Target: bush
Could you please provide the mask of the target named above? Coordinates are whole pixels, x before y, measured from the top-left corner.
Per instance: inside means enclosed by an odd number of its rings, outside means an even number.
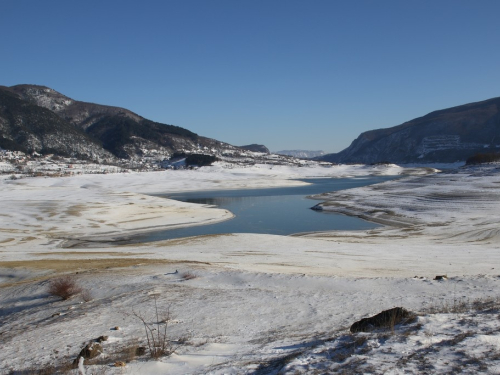
[[[170,160],[178,158],[183,158],[187,156],[187,154],[185,152],[181,151],[177,151],[175,152],[171,155]]]
[[[65,300],[69,299],[69,298],[82,292],[82,288],[78,286],[75,279],[70,276],[62,276],[51,281],[49,286],[48,293],[51,295],[59,297]]]
[[[181,277],[182,280],[191,280],[196,278],[197,276],[194,274],[190,272],[186,272],[182,274]]]
[[[185,162],[188,165],[209,166],[210,165],[218,159],[215,156],[202,154],[192,154],[188,156],[187,157]]]
[[[496,153],[493,152],[489,153],[479,153],[474,155],[470,157],[466,160],[466,165],[476,164],[487,163],[498,161],[500,161],[500,153]]]

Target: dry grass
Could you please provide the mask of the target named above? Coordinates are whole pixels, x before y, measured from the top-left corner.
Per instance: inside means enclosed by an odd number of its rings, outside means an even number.
[[[108,361],[119,362],[123,362],[128,363],[136,359],[137,356],[141,356],[145,354],[146,348],[140,345],[139,340],[134,339],[132,340],[116,350],[109,356]]]
[[[34,273],[32,278],[9,282],[0,284],[0,289],[4,287],[8,287],[38,280],[46,280],[59,274],[66,274],[70,272],[95,272],[117,268],[123,268],[141,266],[176,265],[181,264],[204,265],[209,265],[211,263],[186,260],[151,259],[145,258],[127,258],[83,259],[73,258],[71,259],[47,259],[31,260],[9,261],[0,261],[0,268],[42,270],[49,270],[53,271],[50,276],[43,275]]]
[[[455,298],[451,300],[440,301],[438,304],[432,305],[426,309],[424,309],[423,313],[435,314],[438,313],[469,313],[494,309],[500,309],[500,297],[488,297],[486,298],[480,298],[475,300],[471,300],[467,298]]]
[[[176,264],[203,264],[208,265],[211,263],[182,260],[151,259],[145,258],[132,258],[88,259],[50,259],[11,261],[0,262],[0,268],[24,268],[40,270],[52,270],[58,272],[69,272],[89,270],[98,270],[114,268],[120,268],[145,265]]]
[[[83,301],[85,302],[89,302],[93,300],[93,296],[90,290],[88,289],[83,289],[80,294]]]
[[[117,257],[124,256],[122,257],[135,256],[143,256],[146,254],[152,254],[150,253],[116,252],[107,251],[109,252],[95,251],[91,252],[91,251],[86,250],[81,252],[75,251],[48,252],[32,253],[29,255],[34,256],[58,256],[56,257],[63,256],[83,256],[81,255],[90,256],[108,256]]]

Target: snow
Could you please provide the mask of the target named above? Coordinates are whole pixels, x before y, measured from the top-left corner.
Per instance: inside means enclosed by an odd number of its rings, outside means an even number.
[[[500,220],[500,168],[496,165],[459,169],[434,175],[435,168],[404,168],[397,165],[313,167],[259,165],[229,168],[223,163],[193,171],[172,171],[45,178],[1,179],[0,186],[2,209],[0,216],[0,338],[0,373],[6,373],[71,363],[87,342],[105,334],[109,339],[102,343],[104,352],[97,363],[84,365],[86,373],[125,374],[303,374],[348,371],[355,373],[495,373],[500,367],[500,328],[498,294],[500,283],[500,258],[498,229]],[[236,189],[304,184],[296,178],[361,176],[371,174],[385,175],[405,173],[412,176],[386,183],[323,195],[324,208],[396,224],[368,231],[323,233],[289,237],[257,234],[235,234],[187,238],[142,244],[108,246],[114,238],[169,226],[202,224],[231,218],[230,212],[156,197],[149,194],[206,189]],[[154,295],[161,313],[172,313],[167,332],[174,343],[183,342],[174,354],[155,361],[143,356],[125,358],[126,368],[113,367],[126,350],[145,343],[144,327],[134,313],[155,322]],[[357,320],[398,305],[418,313],[417,321],[391,332],[348,334],[349,326]],[[63,301],[46,293],[52,276],[71,273],[93,299],[85,301],[79,296]],[[83,240],[94,241],[92,248],[61,248]],[[435,275],[448,275],[447,280],[433,280]]]

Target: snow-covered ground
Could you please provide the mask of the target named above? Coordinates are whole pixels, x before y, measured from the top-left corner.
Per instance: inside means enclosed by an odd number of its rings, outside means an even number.
[[[461,169],[445,173],[428,175],[433,170],[390,166],[367,166],[303,167],[262,165],[229,169],[220,164],[195,171],[173,171],[12,180],[0,179],[0,282],[0,373],[27,373],[71,363],[86,343],[104,335],[110,338],[102,343],[103,353],[93,363],[67,373],[106,374],[204,374],[443,373],[499,373],[500,325],[498,303],[500,280],[500,169],[498,165]],[[328,176],[337,177],[410,173],[409,178],[322,196],[323,208],[361,216],[395,225],[368,231],[326,233],[295,237],[254,234],[218,235],[109,247],[106,242],[136,232],[177,225],[192,225],[229,219],[231,212],[163,199],[148,194],[203,189],[236,189],[300,184],[294,178]],[[161,317],[169,310],[168,336],[178,348],[174,354],[154,360],[132,354],[137,346],[147,345],[143,324],[137,315],[156,323],[155,300]],[[357,320],[399,305],[419,314],[415,322],[391,331],[349,334],[349,326]],[[52,276],[70,273],[87,293],[63,301],[46,293]],[[96,242],[92,248],[60,247],[81,244],[82,239]],[[116,361],[126,361],[126,367],[113,367]],[[433,280],[436,275],[448,275],[444,280]]]

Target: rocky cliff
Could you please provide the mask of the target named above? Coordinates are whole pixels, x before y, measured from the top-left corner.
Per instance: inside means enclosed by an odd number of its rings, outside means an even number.
[[[487,100],[436,111],[394,127],[374,130],[363,133],[347,148],[339,153],[324,155],[319,160],[341,163],[375,163],[379,162],[410,163],[447,162],[463,161],[477,152],[500,151],[500,97]]]

